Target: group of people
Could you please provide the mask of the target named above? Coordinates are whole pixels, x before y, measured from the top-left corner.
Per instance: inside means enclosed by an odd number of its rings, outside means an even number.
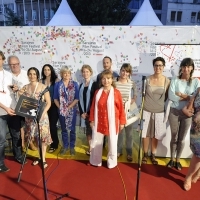
[[[157,165],[158,163],[155,156],[158,140],[162,140],[166,132],[166,126],[165,124],[168,118],[171,131],[170,152],[171,153],[170,160],[167,164],[167,167],[172,168],[176,168],[177,170],[181,170],[182,166],[180,162],[180,158],[185,144],[185,138],[191,125],[190,134],[190,146],[193,154],[187,175],[183,185],[184,188],[187,192],[191,187],[191,182],[195,183],[200,177],[200,132],[199,125],[200,121],[199,114],[199,92],[200,82],[198,78],[193,78],[194,67],[194,61],[190,58],[184,58],[180,64],[179,73],[177,77],[172,77],[171,81],[162,74],[165,66],[165,59],[158,57],[153,60],[154,74],[147,77],[146,92],[144,99],[143,113],[144,125],[142,133],[143,141],[143,150],[144,154],[142,160],[143,164],[147,163],[149,155],[149,142],[151,151],[150,155],[151,163]],[[168,98],[168,103],[166,111],[165,109],[165,103]]]
[[[4,54],[0,51],[0,123],[1,127],[0,132],[0,172],[5,172],[9,170],[4,163],[4,150],[7,130],[7,126],[12,137],[13,151],[14,157],[19,163],[23,163],[21,149],[24,144],[24,138],[30,137],[30,143],[33,147],[33,138],[37,149],[39,138],[42,142],[42,160],[40,156],[31,164],[38,165],[42,161],[45,169],[48,165],[45,159],[47,145],[49,153],[53,153],[58,147],[59,142],[57,130],[57,121],[60,120],[62,139],[63,145],[60,154],[65,155],[69,149],[71,155],[75,155],[75,149],[76,133],[75,129],[76,123],[77,109],[79,109],[81,120],[80,125],[85,131],[89,147],[85,154],[90,155],[89,164],[96,166],[102,166],[102,149],[105,142],[105,136],[107,139],[108,147],[107,164],[108,168],[114,168],[117,164],[117,159],[123,154],[123,144],[124,134],[126,137],[126,145],[127,160],[132,162],[133,136],[133,124],[126,126],[127,120],[126,114],[124,106],[128,100],[131,104],[137,101],[137,88],[135,82],[131,80],[132,68],[130,64],[124,63],[121,67],[119,75],[112,70],[112,59],[107,56],[103,58],[103,63],[104,71],[98,74],[96,82],[92,80],[93,69],[88,65],[83,65],[81,69],[83,80],[79,87],[77,82],[72,79],[72,71],[66,66],[62,67],[60,71],[60,80],[51,65],[45,64],[42,69],[41,76],[38,69],[34,67],[29,68],[27,73],[20,68],[20,62],[17,56],[11,56],[7,59],[11,70],[11,73],[3,69],[3,65],[5,58]],[[166,117],[169,121],[171,132],[171,137],[170,146],[171,158],[167,166],[171,168],[182,169],[180,159],[184,146],[185,137],[191,125],[190,133],[191,137],[190,144],[193,154],[188,172],[184,185],[185,190],[190,190],[192,182],[196,182],[200,177],[200,136],[198,126],[200,122],[199,113],[200,83],[198,79],[192,77],[194,70],[194,61],[190,58],[183,59],[180,65],[178,77],[174,77],[170,80],[162,74],[165,66],[165,61],[162,57],[158,57],[153,60],[153,67],[154,73],[146,78],[146,86],[144,98],[143,111],[144,126],[142,131],[143,145],[143,153],[142,164],[147,163],[149,156],[152,164],[157,165],[156,154],[158,140],[162,140],[166,131],[165,129]],[[36,99],[41,98],[46,104],[39,122],[40,131],[35,127],[33,119],[17,116],[14,111],[17,101],[20,95],[22,95]],[[165,110],[165,103],[168,98],[169,109]],[[48,86],[48,92],[43,92]],[[149,148],[151,152],[149,155]]]
[[[29,68],[27,72],[21,68],[20,61],[18,57],[13,55],[13,56],[8,57],[8,64],[10,68],[10,72],[5,70],[3,66],[5,59],[4,53],[0,51],[0,78],[1,82],[0,87],[0,95],[1,99],[0,106],[0,122],[1,126],[0,135],[0,172],[4,172],[9,171],[9,168],[5,165],[4,160],[4,151],[6,140],[6,136],[8,129],[12,139],[12,145],[13,153],[15,160],[21,164],[23,163],[27,163],[23,156],[22,151],[24,147],[24,140],[30,139],[29,145],[31,150],[38,150],[38,139],[40,138],[42,142],[42,154],[44,169],[48,166],[45,160],[46,149],[49,144],[51,144],[49,151],[58,147],[57,128],[56,126],[57,122],[56,118],[58,115],[57,110],[52,102],[50,95],[52,96],[52,92],[51,85],[54,84],[57,79],[57,76],[52,66],[48,65],[43,66],[42,71],[42,79],[40,79],[40,74],[37,68],[33,67]],[[44,109],[39,123],[40,131],[40,137],[38,134],[37,126],[33,119],[23,117],[16,115],[15,110],[16,105],[20,95],[22,95],[36,99],[39,99],[41,94],[48,85],[50,92],[44,93],[42,98],[46,105]],[[39,158],[32,163],[34,165],[38,164],[42,160]],[[48,117],[49,113],[52,116],[52,111],[54,116],[55,117]],[[55,140],[52,142],[51,137]],[[48,125],[50,120],[50,126]]]

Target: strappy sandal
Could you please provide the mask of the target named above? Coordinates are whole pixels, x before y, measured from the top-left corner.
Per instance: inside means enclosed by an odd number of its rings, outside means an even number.
[[[153,165],[158,165],[158,161],[156,159],[155,154],[151,153],[151,154],[150,158]]]
[[[36,159],[32,162],[32,165],[34,166],[38,165],[41,161],[42,160],[38,158]]]
[[[170,168],[172,168],[176,165],[175,164],[173,160],[170,160],[167,164],[166,166]]]
[[[44,164],[43,165],[44,169],[48,167],[48,165],[46,161],[42,163]]]
[[[175,168],[180,171],[181,169],[182,171],[182,166],[180,162],[176,162],[175,164]]]
[[[90,156],[91,152],[91,151],[88,150],[84,153],[86,153],[86,155]]]
[[[148,157],[148,153],[144,153],[144,155],[142,159],[142,164],[147,164]]]
[[[132,160],[133,160],[131,155],[127,155],[127,161],[132,162]]]

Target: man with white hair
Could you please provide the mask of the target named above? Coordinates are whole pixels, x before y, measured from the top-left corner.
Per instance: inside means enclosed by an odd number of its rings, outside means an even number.
[[[1,50],[0,52],[0,97],[1,101],[0,102],[0,173],[9,171],[10,169],[6,166],[4,161],[5,159],[5,144],[6,140],[7,126],[10,120],[10,117],[14,115],[16,114],[12,108],[13,101],[14,99],[11,88],[10,87],[12,84],[12,77],[11,73],[4,70],[3,66],[5,59],[4,53]]]
[[[24,140],[24,132],[23,128],[24,122],[24,118],[16,115],[14,116],[12,116],[11,119],[8,124],[9,129],[12,139],[13,153],[17,161],[22,164],[23,162],[23,157],[21,152],[22,150],[22,144],[23,144],[22,140]],[[25,85],[29,83],[29,82],[26,70],[21,69],[20,62],[18,57],[14,55],[8,57],[8,64],[12,73],[12,82],[13,92],[14,90],[14,86],[17,86],[18,89],[20,89]],[[17,98],[15,95],[15,107],[17,103]],[[22,134],[22,138],[21,136]]]

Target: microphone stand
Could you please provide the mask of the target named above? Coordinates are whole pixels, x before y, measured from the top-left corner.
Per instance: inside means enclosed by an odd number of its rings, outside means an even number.
[[[140,177],[141,169],[141,152],[142,138],[143,122],[144,124],[143,113],[143,106],[145,94],[146,86],[146,76],[142,76],[142,100],[141,115],[139,126],[140,126],[139,132],[140,134],[139,143],[138,158],[138,169],[137,176],[136,191],[136,200],[138,200],[139,186]]]
[[[42,151],[42,145],[40,131],[39,122],[40,120],[39,115],[41,108],[42,97],[44,93],[48,91],[48,90],[45,89],[40,95],[38,99],[37,105],[37,109],[36,114],[33,120],[34,126],[35,126],[32,131],[33,133],[33,135],[36,127],[37,125],[38,137],[37,135],[38,139],[39,153],[41,160],[42,176],[43,181],[44,193],[45,200],[48,200],[47,193],[47,189],[46,185],[44,169]],[[26,146],[26,152],[23,158],[23,163],[22,163],[20,171],[18,177],[18,182],[20,182],[21,177],[27,153],[27,152],[30,142],[32,135],[31,133],[28,140],[27,148]]]

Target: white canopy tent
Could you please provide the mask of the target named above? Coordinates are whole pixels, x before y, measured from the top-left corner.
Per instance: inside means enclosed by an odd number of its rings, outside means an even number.
[[[81,25],[73,13],[69,5],[66,0],[62,0],[62,2],[61,2],[59,7],[55,14],[51,20],[47,25],[48,26],[79,26]]]
[[[145,26],[150,25],[155,26],[159,26],[163,25],[160,20],[159,20],[152,7],[149,1],[150,0],[144,0],[143,4],[142,5],[138,11],[136,15],[133,19],[130,24],[132,26]]]

